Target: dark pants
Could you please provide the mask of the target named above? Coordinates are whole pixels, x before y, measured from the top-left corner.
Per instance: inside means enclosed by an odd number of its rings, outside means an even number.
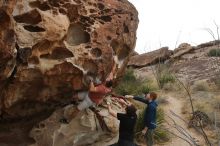
[[[109,146],[136,146],[133,141],[121,140],[119,139],[118,143],[111,145]]]
[[[145,135],[145,138],[147,146],[153,146],[154,142],[153,138],[154,130],[152,129],[148,129]]]

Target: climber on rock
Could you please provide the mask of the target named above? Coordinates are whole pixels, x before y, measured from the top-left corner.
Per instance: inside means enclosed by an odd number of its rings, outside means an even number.
[[[136,96],[128,95],[124,96],[127,98],[134,98],[132,99],[137,100],[146,104],[147,104],[147,106],[145,110],[144,117],[144,123],[145,127],[142,131],[142,132],[145,136],[145,138],[147,146],[152,146],[153,144],[153,136],[154,130],[156,127],[156,118],[157,106],[158,106],[156,102],[157,94],[153,92],[147,94],[145,94],[145,98]]]
[[[91,80],[90,84],[89,91],[84,91],[76,93],[73,98],[81,100],[81,101],[77,106],[75,109],[70,109],[66,108],[64,111],[64,118],[62,119],[61,120],[62,123],[68,123],[70,119],[74,118],[79,112],[84,110],[90,107],[101,104],[103,100],[104,97],[112,91],[112,82],[111,80],[109,81],[105,81],[107,82],[98,85],[94,85],[94,84]],[[71,108],[73,108],[72,105]]]
[[[111,92],[112,85],[112,81],[107,81],[103,84],[100,84],[95,86],[93,82],[90,83],[90,87],[88,93],[87,91],[81,92],[78,93],[76,98],[81,99],[79,100],[83,100],[77,107],[78,110],[80,111],[85,109],[91,106],[96,105],[100,105],[98,104],[102,103],[103,99],[107,94]]]
[[[136,111],[136,109],[134,105],[127,105],[126,110],[125,108],[126,113],[116,113],[111,107],[110,102],[107,102],[108,106],[109,113],[113,116],[117,118],[120,122],[119,129],[119,139],[117,143],[110,146],[135,146],[134,141],[134,131],[137,118]]]
[[[81,100],[81,101],[77,106],[75,109],[70,110],[68,107],[73,108],[73,106],[67,106],[67,107],[64,111],[64,118],[63,118],[59,121],[63,123],[68,123],[69,119],[71,119],[75,117],[79,112],[93,106],[98,105],[102,103],[104,97],[112,91],[112,87],[113,81],[111,81],[115,78],[116,68],[116,64],[114,61],[112,69],[109,75],[105,81],[104,83],[94,84],[93,79],[94,78],[88,78],[90,81],[89,90],[87,91],[85,91],[74,93],[73,98],[75,100]]]

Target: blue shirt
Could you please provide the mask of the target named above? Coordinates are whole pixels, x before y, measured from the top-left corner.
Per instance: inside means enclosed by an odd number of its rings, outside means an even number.
[[[148,105],[147,106],[145,109],[144,116],[144,121],[145,127],[147,127],[149,129],[155,129],[156,127],[156,118],[157,106],[158,106],[156,102],[154,101],[149,102],[149,101],[143,98],[139,97],[135,96],[137,97],[134,97],[134,99],[144,103]]]

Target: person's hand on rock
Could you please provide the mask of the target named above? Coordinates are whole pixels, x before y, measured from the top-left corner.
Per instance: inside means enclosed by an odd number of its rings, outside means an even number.
[[[134,96],[130,95],[124,95],[126,96],[124,97],[129,99],[130,98],[134,98]]]
[[[125,100],[121,99],[118,99],[118,102],[122,104],[121,105],[125,107],[126,106],[128,106],[128,104]]]
[[[148,129],[146,128],[145,127],[142,131],[142,134],[145,135],[146,134]]]

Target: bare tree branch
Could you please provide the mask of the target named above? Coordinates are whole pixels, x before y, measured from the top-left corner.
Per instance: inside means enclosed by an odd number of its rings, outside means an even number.
[[[194,109],[193,102],[192,101],[192,97],[190,92],[190,88],[187,88],[185,84],[175,75],[174,75],[176,79],[179,83],[181,86],[182,84],[182,86],[185,90],[186,91],[189,98],[192,110],[192,111],[193,117],[195,112]],[[204,130],[200,119],[199,124],[201,125],[199,125],[202,132],[202,135],[205,140],[207,145],[209,146],[213,146],[212,145],[209,139],[208,138],[208,137]]]

